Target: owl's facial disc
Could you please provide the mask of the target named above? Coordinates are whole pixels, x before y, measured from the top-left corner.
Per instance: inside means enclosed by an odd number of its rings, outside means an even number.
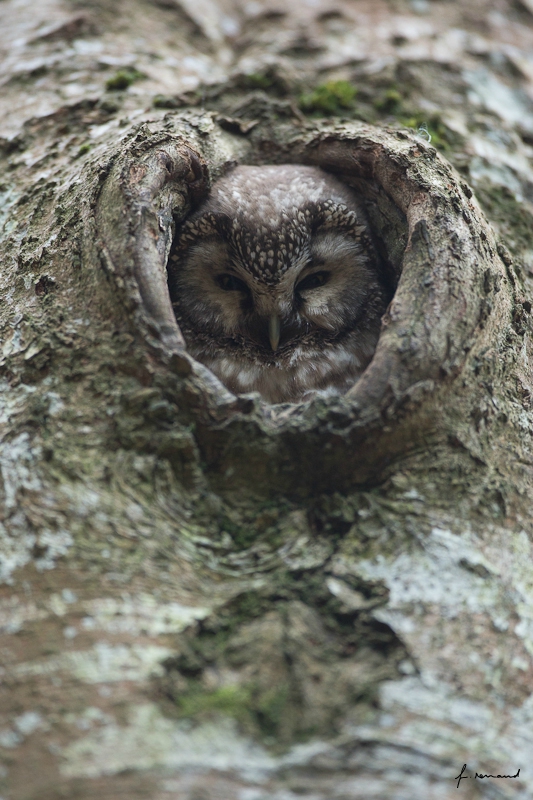
[[[370,362],[378,337],[386,296],[363,208],[355,191],[317,167],[294,164],[236,167],[214,183],[206,202],[186,220],[177,237],[169,266],[169,286],[177,319],[191,355],[206,365],[234,393],[258,391],[265,400],[275,403],[298,400],[315,391],[347,390]]]
[[[367,265],[367,258],[357,237],[357,231],[350,228],[332,230],[327,222],[315,229],[312,223],[291,240],[288,232],[274,226],[263,242],[264,232],[241,241],[234,240],[231,234],[225,239],[208,227],[189,247],[183,259],[178,279],[178,287],[189,299],[182,312],[199,331],[204,328],[217,337],[226,337],[241,348],[244,341],[266,357],[268,353],[288,354],[305,340],[336,337],[352,327],[371,295],[370,285],[375,285],[371,269]],[[264,268],[259,269],[257,252],[265,259]],[[314,220],[312,211],[305,219]]]

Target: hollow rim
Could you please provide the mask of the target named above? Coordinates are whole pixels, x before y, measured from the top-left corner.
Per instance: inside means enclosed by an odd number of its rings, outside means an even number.
[[[278,141],[272,141],[272,126],[263,133],[259,124],[246,139],[223,132],[216,123],[216,115],[204,115],[211,127],[211,138],[200,135],[176,113],[164,133],[139,133],[117,160],[100,196],[98,215],[102,248],[116,276],[126,276],[130,300],[134,300],[138,324],[150,346],[181,375],[192,372],[216,412],[217,426],[243,413],[255,412],[263,424],[282,429],[298,417],[305,426],[322,426],[327,418],[343,416],[351,428],[386,422],[409,400],[410,404],[430,395],[443,377],[457,375],[483,324],[486,288],[505,272],[492,231],[464,181],[430,144],[406,132],[386,130],[359,123],[291,129],[288,136],[286,121],[280,129]],[[251,396],[235,397],[203,366],[187,355],[184,341],[174,316],[166,282],[166,264],[176,224],[206,195],[210,181],[234,163],[281,163],[285,162],[312,164],[330,171],[377,202],[396,210],[406,222],[405,247],[400,261],[395,266],[399,279],[395,294],[383,319],[382,331],[373,359],[359,380],[344,396],[278,408]]]

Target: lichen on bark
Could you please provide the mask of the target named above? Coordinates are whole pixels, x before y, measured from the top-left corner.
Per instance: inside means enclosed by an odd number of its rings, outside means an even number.
[[[482,772],[523,770],[519,781],[489,787],[493,797],[526,797],[531,790],[531,599],[530,304],[522,259],[529,246],[526,204],[505,202],[505,191],[485,190],[478,163],[479,199],[498,227],[498,235],[486,221],[471,186],[417,131],[355,119],[308,119],[298,105],[297,81],[277,67],[226,79],[194,96],[172,96],[172,111],[160,100],[131,121],[121,114],[138,105],[143,77],[104,100],[85,98],[33,119],[2,145],[3,274],[6,302],[2,310],[2,423],[1,615],[5,645],[0,742],[6,755],[3,792],[16,798],[71,796],[212,797],[228,796],[409,798],[447,797],[457,793],[453,779],[465,762]],[[174,229],[216,177],[233,164],[287,162],[321,164],[362,192],[395,291],[373,364],[347,397],[273,410],[253,397],[235,398],[187,355],[170,312],[164,269]],[[346,115],[408,114],[428,77],[421,64],[370,74]],[[440,117],[427,121],[459,168],[466,133],[452,132]],[[462,91],[459,73],[452,69],[442,94]],[[460,791],[476,798],[486,789],[473,781]]]

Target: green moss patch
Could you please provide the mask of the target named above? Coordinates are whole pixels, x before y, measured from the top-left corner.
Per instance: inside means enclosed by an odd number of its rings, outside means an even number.
[[[192,719],[196,719],[207,716],[213,713],[217,713],[232,717],[243,722],[249,715],[251,695],[250,687],[234,685],[224,686],[211,692],[204,691],[200,686],[195,685],[188,692],[176,698],[176,703],[180,716]]]
[[[242,83],[245,89],[260,89],[267,91],[275,87],[275,82],[272,75],[257,73],[251,73],[243,76]]]
[[[299,104],[301,109],[306,113],[326,116],[342,114],[345,111],[354,109],[357,90],[352,84],[344,80],[329,81],[316,87],[312,92],[301,94]]]
[[[250,685],[225,685],[213,691],[205,691],[198,682],[190,683],[188,690],[175,698],[175,706],[179,716],[200,723],[217,716],[224,716],[234,718],[242,729],[257,733],[267,739],[278,736],[290,703],[290,688],[286,683],[262,689],[258,686]]]
[[[79,148],[77,152],[77,157],[81,157],[89,152],[92,146],[90,142],[84,142]]]
[[[118,71],[106,81],[105,86],[108,91],[118,91],[125,90],[135,82],[145,77],[143,73],[134,68],[125,68]]]
[[[404,99],[398,89],[390,87],[373,100],[374,109],[383,114],[390,114],[397,115],[403,112],[404,104]]]
[[[442,121],[440,114],[429,114],[422,112],[416,112],[408,116],[402,116],[398,118],[399,122],[406,127],[413,129],[430,141],[433,146],[439,149],[444,150],[449,149],[453,143],[454,137]]]

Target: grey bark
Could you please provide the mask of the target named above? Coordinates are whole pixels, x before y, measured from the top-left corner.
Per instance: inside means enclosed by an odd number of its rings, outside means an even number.
[[[5,55],[2,106],[6,118],[1,146],[2,357],[0,550],[2,639],[2,796],[9,800],[75,797],[312,799],[527,798],[533,789],[531,493],[532,486],[531,329],[531,146],[533,135],[530,6],[437,3],[248,5],[217,3],[54,3],[39,9],[3,0],[0,13],[11,33]],[[168,297],[165,268],[175,228],[231,164],[290,162],[319,164],[361,192],[394,291],[374,360],[346,397],[272,408],[254,396],[235,397],[187,354]],[[517,778],[474,778],[474,773],[513,775]]]

